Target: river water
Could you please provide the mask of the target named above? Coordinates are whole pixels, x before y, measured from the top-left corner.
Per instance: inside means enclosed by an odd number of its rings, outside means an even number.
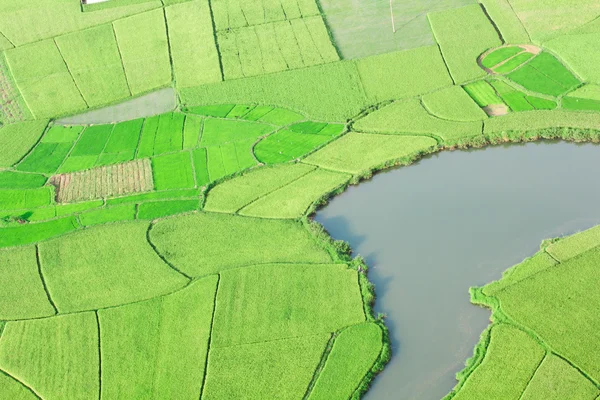
[[[468,289],[500,278],[503,271],[536,252],[543,239],[571,234],[600,223],[600,146],[542,142],[472,151],[443,152],[428,157],[413,165],[377,174],[372,180],[350,188],[317,213],[316,218],[334,238],[348,241],[356,254],[361,254],[370,266],[369,279],[376,284],[376,311],[387,314],[386,323],[390,330],[393,349],[392,359],[382,374],[376,378],[365,398],[369,400],[439,400],[454,387],[456,374],[471,355],[481,333],[489,323],[490,311],[470,304]]]

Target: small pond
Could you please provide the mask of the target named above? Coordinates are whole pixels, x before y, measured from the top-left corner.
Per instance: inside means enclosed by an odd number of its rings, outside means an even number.
[[[489,322],[490,311],[470,304],[468,289],[500,278],[503,271],[536,252],[542,239],[571,234],[600,223],[600,147],[590,144],[581,145],[561,142],[541,142],[471,151],[443,152],[426,158],[414,165],[377,174],[372,180],[350,188],[317,213],[316,218],[334,238],[348,241],[356,254],[361,254],[370,266],[369,279],[376,284],[376,312],[386,313],[393,346],[393,359],[364,398],[371,400],[439,400],[456,384],[455,375],[463,366]]]

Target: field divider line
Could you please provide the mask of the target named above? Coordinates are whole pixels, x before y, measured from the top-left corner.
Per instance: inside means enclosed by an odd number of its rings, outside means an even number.
[[[39,244],[36,244],[35,247],[36,262],[39,275],[45,292],[48,300],[50,304],[53,308],[55,312],[55,316],[59,314],[59,312],[51,296],[44,277],[42,270],[41,262],[39,252]]]
[[[325,64],[327,63],[324,58],[323,55],[318,47],[311,31],[306,24],[305,18],[303,16],[301,19],[304,26],[312,43],[313,47],[319,55],[321,62],[320,64]]]
[[[241,207],[234,212],[234,214],[236,214],[243,210],[245,208],[267,196],[279,190],[284,188],[289,185],[314,172],[319,167],[316,167],[294,179],[293,180],[283,184],[268,192],[263,194],[246,204]],[[309,164],[304,164],[307,165]]]
[[[264,340],[258,340],[256,341],[239,343],[226,345],[212,346],[217,349],[224,349],[236,347],[253,345],[270,343],[305,338],[311,337],[315,337],[327,334],[331,334],[333,332],[326,331],[324,332],[313,332],[313,333],[294,336],[289,336]],[[356,324],[352,324],[340,328],[335,332],[339,332],[351,326],[358,325]],[[360,325],[365,322],[361,322]]]
[[[212,336],[213,336],[214,320],[216,311],[217,303],[217,298],[220,285],[221,275],[220,272],[217,276],[217,282],[214,296],[212,313],[210,327],[210,333],[208,339],[206,355],[204,367],[203,375],[200,387],[199,396],[199,400],[202,400],[203,392],[206,381],[208,366],[209,356],[211,348]]]
[[[29,386],[19,379],[2,369],[0,369],[0,374],[3,374],[8,377],[12,379],[20,384],[38,399],[43,400],[43,398],[34,390]]]
[[[352,395],[356,395],[361,389],[363,387],[373,381],[374,377],[378,375],[382,370],[374,373],[374,375],[370,376],[374,369],[378,368],[378,364],[381,368],[382,362],[384,366],[389,362],[390,358],[385,361],[387,352],[387,357],[392,357],[391,356],[391,342],[388,335],[384,329],[382,329],[380,324],[377,324],[379,328],[382,332],[382,339],[380,352],[367,373],[363,378],[354,391]],[[486,353],[488,344],[489,346],[489,341],[486,345]],[[385,326],[384,322],[379,322],[382,324]],[[375,323],[374,321],[369,323]]]
[[[401,134],[395,133],[378,132],[358,131],[355,130],[351,132],[366,135],[386,135],[390,136],[411,137],[428,137],[432,139],[436,140],[438,146],[443,145],[445,141],[442,137],[432,133],[422,133],[406,132]],[[420,160],[424,157],[419,157]],[[483,127],[483,120],[482,125]],[[344,172],[347,173],[349,172]]]
[[[76,81],[72,71],[71,71],[57,42],[56,43],[56,38],[53,38],[52,40],[69,74],[70,75],[73,82],[81,97],[87,108],[87,110],[91,108],[89,104],[85,98],[79,86]]]
[[[525,388],[519,397],[519,400],[522,400],[525,392],[537,373],[543,362],[548,356],[549,353],[552,353],[547,351],[545,355],[541,359],[536,367],[534,371],[530,377],[526,385],[525,384]]]
[[[213,38],[218,57],[219,65],[220,69],[221,81],[225,80],[224,74],[224,70],[221,52],[220,47],[218,41],[218,33],[216,27],[212,5],[212,0],[208,0],[208,5],[211,21],[212,26]],[[166,13],[165,14],[165,23],[166,21]],[[174,67],[173,72],[174,74]],[[170,50],[170,44],[169,47]],[[228,17],[229,19],[229,14]],[[165,11],[166,12],[166,8]]]
[[[104,307],[97,309],[88,309],[77,311],[60,313],[59,315],[63,316],[68,315],[73,315],[85,313],[89,313],[93,311],[110,310],[129,305],[142,303],[151,300],[157,299],[171,295],[172,295],[186,289],[191,283],[215,274],[207,274],[189,281],[189,282],[184,285],[169,292],[161,294],[156,295],[149,298],[144,298],[120,304],[113,305]],[[56,317],[56,315],[49,316],[38,317],[28,318],[24,318],[5,320],[3,322],[31,321],[43,320]]]
[[[189,153],[192,171],[192,174],[194,182],[194,188],[199,188],[197,176],[196,178],[196,169],[193,154],[192,150],[184,150],[182,151],[186,151]]]
[[[18,47],[6,36],[6,34],[0,30],[0,36],[4,38],[7,42],[8,41],[13,47],[14,48]]]
[[[439,120],[455,123],[462,124],[460,123],[471,122],[480,122],[483,124],[484,118],[480,121],[477,120],[467,121],[454,120],[441,117],[435,114],[428,108],[423,100],[423,99],[422,95],[419,99],[419,102],[422,107],[430,116]]]
[[[504,1],[509,7],[513,13],[515,17],[519,22],[521,26],[527,35],[530,43],[532,42],[531,36],[530,33],[525,25],[521,19],[518,15],[513,6],[510,0],[504,0]]]
[[[496,24],[494,20],[492,19],[484,5],[480,2],[479,5],[484,14],[496,32],[502,44],[506,44],[506,41],[503,36],[502,33],[499,28]]]
[[[12,168],[15,170],[21,162],[31,154],[34,150],[41,142],[42,139],[47,132],[50,128],[50,122],[48,122],[42,133],[38,139],[32,146],[18,161],[13,164]],[[35,174],[39,174],[41,173],[28,171],[24,173]],[[25,171],[18,171],[22,173]],[[45,175],[49,175],[47,174],[42,174]]]
[[[551,353],[560,358],[568,364],[598,388],[600,388],[600,383],[584,370],[569,359],[562,355],[557,351],[537,332],[533,329],[519,322],[509,315],[506,311],[502,309],[500,302],[498,302],[498,306],[494,308],[493,306],[485,306],[494,312],[500,312],[506,319],[506,323],[511,325],[527,334],[535,340],[541,347],[545,349],[547,353]],[[487,296],[494,298],[493,296]]]
[[[117,49],[119,54],[121,65],[124,75],[125,80],[128,88],[129,93],[129,97],[133,97],[133,95],[127,74],[124,61],[122,52],[120,48],[118,39],[117,34],[115,30],[114,22],[112,23],[111,24],[111,28]]]
[[[330,337],[322,353],[321,358],[314,371],[311,380],[308,385],[305,393],[302,400],[308,400],[316,383],[316,382],[324,368],[333,347],[337,334],[336,332],[331,333]]]
[[[191,282],[194,279],[179,269],[174,265],[167,260],[158,250],[150,238],[150,233],[154,225],[154,223],[150,223],[148,228],[146,232],[146,238],[148,243],[156,254],[158,255],[163,262],[175,271],[186,278]]]
[[[544,253],[551,257],[554,260],[559,264],[561,264],[561,261],[555,257],[550,253],[546,250],[548,249],[544,249]]]
[[[98,345],[98,369],[99,389],[98,396],[99,400],[101,400],[102,396],[102,362],[101,339],[101,328],[99,314],[98,310],[95,310],[94,312],[97,325]]]
[[[167,42],[169,59],[171,71],[171,81],[174,85],[175,83],[175,71],[172,54],[172,50],[170,37],[169,30],[168,21],[166,12],[166,8],[164,5],[164,2],[161,1],[163,4],[162,8],[165,27],[166,37]]]

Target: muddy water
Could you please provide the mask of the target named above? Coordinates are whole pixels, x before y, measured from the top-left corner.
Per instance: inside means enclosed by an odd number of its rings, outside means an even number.
[[[98,109],[74,116],[62,118],[55,122],[66,125],[73,124],[107,124],[157,115],[166,112],[174,110],[177,105],[176,91],[172,88],[164,88],[118,104]]]
[[[469,304],[468,288],[498,279],[504,270],[536,252],[542,239],[570,234],[600,223],[600,146],[578,145],[560,142],[518,145],[466,152],[445,152],[427,158],[412,166],[393,170],[377,175],[370,181],[351,188],[318,213],[316,219],[325,226],[334,238],[348,240],[355,252],[364,256],[371,267],[369,278],[376,284],[377,301],[375,310],[386,314],[393,346],[393,359],[365,397],[370,400],[399,399],[438,400],[455,386],[455,374],[461,369],[488,323],[490,312]]]

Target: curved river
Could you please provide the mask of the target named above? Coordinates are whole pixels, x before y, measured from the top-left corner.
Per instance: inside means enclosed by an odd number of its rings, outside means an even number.
[[[371,400],[439,400],[454,387],[456,372],[461,370],[489,321],[490,311],[470,305],[468,289],[500,278],[503,271],[536,252],[543,239],[570,234],[600,223],[600,147],[589,144],[553,143],[543,142],[471,151],[443,152],[426,158],[414,165],[378,174],[372,180],[350,188],[317,213],[316,218],[334,238],[349,241],[356,254],[362,254],[370,267],[369,278],[376,286],[376,312],[386,313],[393,349],[392,360],[364,398]]]

